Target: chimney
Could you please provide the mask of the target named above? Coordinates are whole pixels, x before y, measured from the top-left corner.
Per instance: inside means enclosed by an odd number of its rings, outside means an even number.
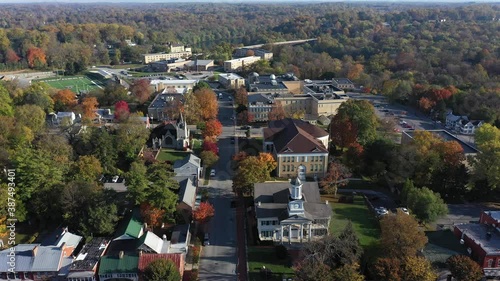
[[[148,229],[148,227],[147,223],[144,223],[143,228],[144,226],[144,228],[145,233]]]
[[[120,251],[119,254],[119,259],[122,259],[124,255],[124,251]]]

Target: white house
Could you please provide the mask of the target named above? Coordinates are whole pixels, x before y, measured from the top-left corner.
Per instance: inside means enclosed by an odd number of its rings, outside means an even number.
[[[476,129],[483,125],[484,122],[480,120],[469,120],[468,116],[463,116],[455,115],[450,111],[446,116],[446,124],[445,122],[446,128],[447,128],[459,133],[468,135],[472,135],[474,134]]]
[[[280,243],[305,242],[320,238],[328,234],[330,219],[332,212],[331,206],[327,203],[322,203],[317,182],[310,182],[302,183],[297,176],[288,182],[275,182],[259,183],[255,184],[254,189],[255,212],[259,237],[260,240],[266,240]]]

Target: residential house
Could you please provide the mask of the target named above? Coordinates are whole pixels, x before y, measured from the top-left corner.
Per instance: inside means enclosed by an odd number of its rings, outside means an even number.
[[[68,232],[67,228],[59,228],[41,244],[19,244],[14,247],[4,250],[0,252],[0,280],[32,280],[37,281],[57,279],[65,278],[69,271],[70,266],[73,260],[72,255],[75,249],[81,241],[82,237]]]
[[[190,132],[184,119],[181,113],[180,116],[177,120],[166,120],[160,125],[159,125],[152,130],[148,143],[154,148],[171,148],[181,150],[185,150],[190,146],[190,142],[189,138]]]
[[[71,264],[69,272],[66,278],[69,281],[97,281],[97,267],[100,259],[103,255],[107,248],[109,244],[108,238],[100,237],[95,237],[85,244]]]
[[[96,117],[95,121],[98,123],[104,123],[113,122],[115,118],[114,115],[115,114],[112,114],[110,109],[108,108],[102,108],[96,110]]]
[[[480,217],[479,223],[467,223],[454,225],[454,235],[460,239],[460,243],[466,246],[471,258],[477,262],[483,269],[484,275],[487,277],[493,277],[500,276],[500,235],[499,231],[500,221],[500,211],[483,211]]]
[[[338,88],[345,90],[351,90],[355,89],[355,87],[354,83],[347,78],[333,78],[332,81],[333,85],[337,87]]]
[[[307,177],[321,178],[326,175],[328,163],[328,152],[329,134],[322,129],[304,121],[290,118],[281,120],[271,121],[268,127],[263,130],[263,151],[272,153],[277,163],[277,177],[290,178],[297,174],[302,181]]]
[[[483,125],[484,122],[480,120],[471,120],[466,116],[462,116],[454,115],[450,110],[446,116],[446,123],[445,121],[446,128],[450,129],[456,132],[461,134],[472,135],[474,134],[476,129]]]
[[[247,68],[258,61],[262,59],[258,56],[248,56],[246,57],[240,58],[224,61],[224,71],[227,72],[236,72],[241,71]]]
[[[185,100],[183,94],[177,93],[169,93],[164,88],[163,92],[159,93],[151,103],[148,107],[148,117],[158,121],[171,119],[174,112],[178,112],[178,107],[183,104]]]
[[[80,120],[80,116],[78,114],[78,116],[73,112],[58,112],[56,113],[51,113],[47,115],[47,123],[52,126],[61,126],[59,125],[69,126]]]
[[[202,170],[201,165],[201,159],[193,154],[191,153],[184,158],[175,161],[173,165],[174,175],[175,173],[175,179],[179,182],[187,178],[191,179],[194,185],[196,186],[201,175]]]
[[[176,208],[179,214],[183,216],[185,223],[190,223],[191,219],[191,215],[195,208],[196,192],[196,186],[190,178],[187,178],[179,182],[179,199]]]
[[[189,242],[189,225],[183,225],[174,227],[170,242],[164,234],[161,238],[151,231],[147,230],[147,225],[143,224],[138,209],[134,209],[120,225],[115,235],[116,238],[111,242],[105,254],[101,259],[99,267],[99,281],[114,281],[119,280],[136,281],[140,281],[140,264],[141,256],[148,254],[161,256],[163,254],[179,254],[183,255],[182,259],[184,260]]]
[[[219,74],[218,79],[219,83],[224,87],[227,89],[237,89],[245,86],[245,79],[242,77],[236,74],[232,73],[229,73],[225,74]]]
[[[319,190],[317,182],[307,182],[303,183],[298,177],[294,177],[288,182],[274,182],[258,183],[254,185],[254,192],[255,212],[258,232],[260,241],[271,241],[281,243],[306,242],[323,237],[328,234],[329,225],[332,212],[331,206],[326,203],[321,202]]]

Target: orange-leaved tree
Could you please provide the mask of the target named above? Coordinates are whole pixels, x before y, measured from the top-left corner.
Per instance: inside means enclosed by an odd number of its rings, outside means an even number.
[[[203,120],[207,121],[208,120],[216,119],[218,112],[218,104],[217,99],[214,92],[210,89],[204,88],[195,91],[194,94],[198,102],[199,106],[199,114]]]
[[[98,105],[98,102],[96,98],[94,97],[85,97],[83,100],[81,105],[82,105],[83,114],[84,118],[86,118],[91,120],[95,117],[95,113],[97,109]]]
[[[133,81],[135,82],[131,85],[131,89],[130,87],[132,93],[138,101],[140,105],[141,104],[145,103],[150,97],[152,92],[150,89],[150,83],[148,79],[141,79],[139,80]]]
[[[160,225],[165,214],[165,210],[160,209],[152,206],[148,203],[145,202],[141,203],[140,208],[141,215],[145,223],[152,227],[155,227]]]
[[[46,64],[46,56],[45,51],[40,48],[32,47],[28,49],[27,54],[28,65],[30,68],[34,68],[37,66],[41,66]]]
[[[222,134],[222,124],[216,119],[212,119],[208,121],[207,120],[205,124],[205,128],[203,131],[203,137],[212,139],[216,138]]]
[[[277,120],[281,120],[285,118],[286,116],[286,115],[281,103],[278,101],[276,101],[272,106],[272,108],[270,112],[268,114],[268,119],[271,121]]]
[[[57,91],[52,97],[51,97],[54,102],[56,110],[57,109],[71,109],[76,106],[78,102],[75,93],[69,89],[65,89]]]
[[[207,202],[201,202],[199,206],[193,213],[193,219],[199,222],[205,222],[215,215],[215,211],[213,205]]]

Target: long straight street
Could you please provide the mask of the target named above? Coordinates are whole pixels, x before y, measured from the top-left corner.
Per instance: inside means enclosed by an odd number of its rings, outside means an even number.
[[[219,153],[219,161],[215,166],[216,176],[211,178],[207,187],[210,194],[210,202],[214,205],[215,211],[215,215],[210,222],[207,231],[209,234],[210,245],[204,247],[200,261],[199,274],[200,280],[230,280],[232,281],[244,279],[238,279],[238,259],[237,242],[239,242],[237,236],[237,228],[235,202],[236,199],[232,190],[232,180],[233,172],[231,168],[231,158],[234,153],[237,145],[231,142],[230,137],[234,135],[235,131],[234,122],[231,118],[234,113],[231,103],[225,94],[224,98],[219,100],[219,119],[223,126],[223,132],[218,141]]]

